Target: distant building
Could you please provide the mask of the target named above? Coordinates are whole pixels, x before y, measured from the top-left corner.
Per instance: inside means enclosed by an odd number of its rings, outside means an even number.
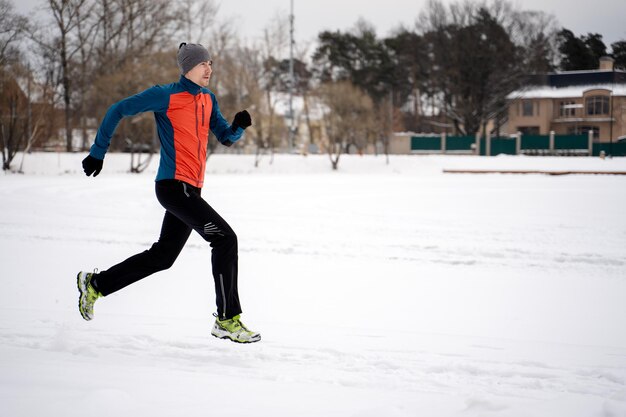
[[[323,121],[323,114],[328,111],[327,106],[323,105],[315,96],[311,95],[305,99],[302,95],[294,95],[292,104],[294,116],[295,140],[293,152],[304,153],[313,153],[326,152],[328,140]],[[271,100],[274,104],[274,114],[282,117],[284,121],[285,129],[284,128],[285,142],[280,146],[286,149],[290,149],[289,145],[286,141],[288,136],[288,127],[291,125],[289,103],[289,94],[278,92],[271,95]]]
[[[44,150],[61,149],[64,145],[60,138],[59,130],[63,120],[63,114],[62,110],[55,108],[50,98],[46,96],[43,87],[25,76],[18,77],[0,68],[0,124],[3,130],[1,133],[7,142],[11,142],[19,150],[23,150],[27,145],[28,139],[31,138],[31,150]]]
[[[557,72],[535,76],[525,88],[511,93],[508,97],[508,120],[501,130],[509,134],[520,132],[524,135],[546,135],[553,131],[556,135],[573,134],[584,134],[593,129],[594,142],[615,142],[626,137],[626,72],[614,69],[614,60],[609,57],[603,57],[597,70]]]

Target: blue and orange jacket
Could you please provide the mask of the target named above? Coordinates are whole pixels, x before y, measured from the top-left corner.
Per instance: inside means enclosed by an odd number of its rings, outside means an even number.
[[[161,144],[160,161],[156,181],[167,179],[177,179],[199,188],[203,186],[209,132],[209,128],[223,145],[229,146],[241,138],[244,130],[239,126],[235,132],[221,114],[215,95],[208,89],[200,87],[182,75],[178,82],[165,85],[158,85],[113,104],[108,110],[98,130],[95,141],[90,150],[90,155],[100,160],[104,159],[115,130],[122,118],[149,111],[154,112],[159,140]]]

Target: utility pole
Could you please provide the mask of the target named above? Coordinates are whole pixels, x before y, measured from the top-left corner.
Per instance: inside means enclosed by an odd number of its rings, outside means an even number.
[[[293,0],[290,0],[290,14],[289,18],[290,22],[290,49],[289,72],[289,142],[289,148],[291,152],[295,145],[295,117],[293,107],[293,93],[295,81],[294,76],[294,62],[293,58],[294,38],[294,23]]]
[[[610,138],[609,153],[612,158],[613,154],[612,156],[613,148],[613,100],[614,82],[614,78],[613,80],[613,84],[609,98],[610,112],[609,119],[610,117],[610,130],[609,134]],[[615,74],[613,74],[613,77],[615,77]]]

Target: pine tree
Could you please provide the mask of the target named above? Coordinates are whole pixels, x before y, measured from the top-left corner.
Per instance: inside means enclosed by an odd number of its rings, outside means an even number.
[[[602,39],[602,35],[591,33],[577,37],[570,30],[563,28],[558,35],[558,48],[562,56],[559,67],[563,70],[567,71],[580,70],[590,70],[597,69],[599,65],[599,59],[606,54],[606,47]]]
[[[615,61],[614,66],[615,64],[615,69],[619,69],[626,70],[626,40],[621,40],[611,44],[612,54]]]

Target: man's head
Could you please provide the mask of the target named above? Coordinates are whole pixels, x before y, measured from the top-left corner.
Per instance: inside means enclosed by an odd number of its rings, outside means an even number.
[[[181,43],[178,50],[177,59],[179,68],[184,76],[195,83],[202,86],[208,86],[210,77],[212,71],[211,67],[212,63],[209,52],[201,44],[193,44]]]

